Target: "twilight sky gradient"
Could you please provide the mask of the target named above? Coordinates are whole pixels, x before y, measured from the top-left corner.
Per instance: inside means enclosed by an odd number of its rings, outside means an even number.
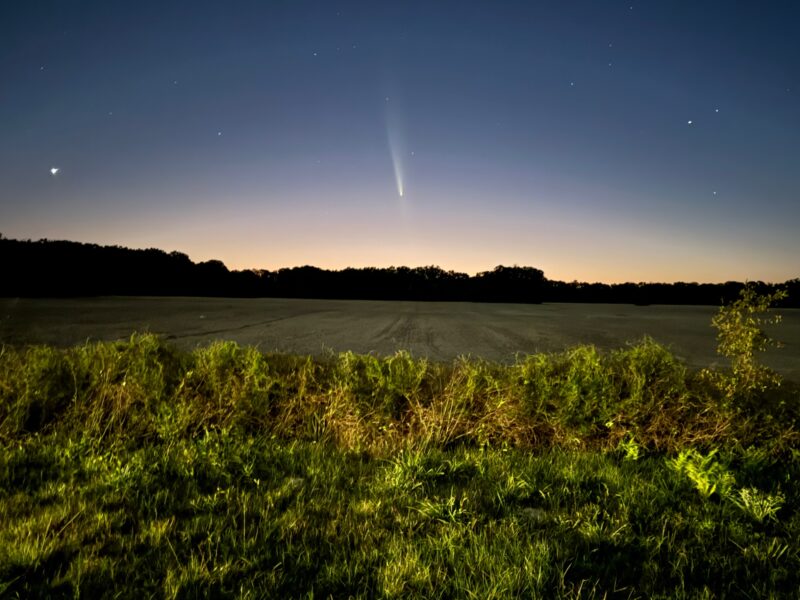
[[[800,274],[800,2],[627,0],[352,2],[265,1],[27,0],[0,4],[0,230],[6,237],[62,239],[186,251],[193,260],[221,259],[231,268],[275,268],[307,264],[330,268],[350,266],[431,265],[472,273],[506,263],[539,267],[550,279],[602,281],[716,281],[752,279],[784,281]]]

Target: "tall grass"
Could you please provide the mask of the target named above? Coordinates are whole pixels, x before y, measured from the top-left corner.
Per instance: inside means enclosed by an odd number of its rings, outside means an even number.
[[[208,429],[231,429],[289,439],[329,442],[341,448],[384,454],[407,448],[499,445],[534,448],[566,443],[582,447],[612,448],[631,435],[646,449],[674,449],[690,444],[713,446],[758,444],[768,439],[775,452],[784,451],[798,439],[796,388],[784,386],[780,402],[763,401],[760,412],[744,412],[726,403],[726,393],[690,371],[665,348],[649,339],[609,354],[585,345],[561,353],[521,356],[510,366],[463,358],[448,364],[433,364],[403,352],[384,358],[346,353],[319,358],[269,354],[223,341],[186,353],[170,347],[153,335],[135,335],[128,342],[88,344],[64,350],[42,347],[0,349],[0,438],[8,440],[30,433],[46,431],[57,421],[59,429],[101,444],[121,442],[127,445],[196,435]]]

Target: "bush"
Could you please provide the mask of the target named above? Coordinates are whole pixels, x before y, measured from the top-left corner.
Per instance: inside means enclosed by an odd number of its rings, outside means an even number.
[[[739,299],[728,305],[721,307],[718,313],[712,320],[712,326],[718,330],[718,353],[728,358],[731,363],[731,375],[723,375],[706,370],[705,374],[715,381],[727,402],[742,402],[753,399],[757,395],[780,385],[780,378],[777,373],[759,363],[756,355],[771,346],[780,345],[763,331],[762,326],[780,323],[781,315],[765,316],[773,304],[788,297],[786,290],[779,290],[771,294],[758,294],[753,285],[747,285],[740,293]]]

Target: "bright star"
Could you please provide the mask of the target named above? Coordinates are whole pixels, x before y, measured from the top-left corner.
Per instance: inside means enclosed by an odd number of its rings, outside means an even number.
[[[55,176],[56,175],[57,175],[60,170],[60,168],[52,167],[50,170],[51,175]]]
[[[693,121],[692,120],[688,120],[687,123],[688,125],[692,125],[693,123]]]

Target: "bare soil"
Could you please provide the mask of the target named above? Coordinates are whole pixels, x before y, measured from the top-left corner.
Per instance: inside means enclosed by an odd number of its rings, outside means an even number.
[[[271,299],[106,297],[79,299],[0,299],[0,342],[17,345],[39,343],[67,346],[91,340],[111,340],[127,338],[134,332],[155,332],[181,348],[190,348],[220,339],[256,346],[265,351],[280,351],[316,355],[330,350],[387,355],[403,348],[416,356],[445,362],[463,354],[503,362],[513,361],[515,354],[556,351],[580,344],[593,344],[608,350],[625,346],[647,335],[664,344],[693,367],[725,364],[716,353],[716,332],[709,324],[717,309],[709,306],[639,306],[611,304],[502,304]],[[764,361],[790,379],[800,382],[800,309],[782,309],[783,322],[771,332],[785,344],[782,349],[768,351]]]

